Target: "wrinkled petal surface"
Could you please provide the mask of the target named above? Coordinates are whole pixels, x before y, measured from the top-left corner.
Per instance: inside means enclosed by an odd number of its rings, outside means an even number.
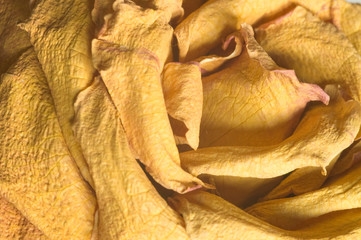
[[[83,179],[68,149],[57,118],[56,111],[44,74],[32,48],[24,53],[2,78],[0,82],[0,130],[0,146],[2,154],[0,156],[0,194],[18,209],[30,222],[51,239],[90,239],[93,227],[94,215],[96,202],[90,187]]]
[[[303,81],[324,86],[328,84],[339,84],[346,90],[350,96],[359,101],[361,100],[361,56],[343,33],[330,23],[324,22],[302,7],[296,7],[292,14],[276,24],[272,24],[267,27],[260,27],[256,32],[257,40],[265,50],[280,66],[292,69],[294,69],[298,77]]]
[[[169,19],[163,11],[150,9],[144,10],[134,4],[118,1],[113,5],[115,13],[109,16],[98,38],[93,41],[93,60],[102,77],[114,103],[117,108],[129,142],[135,154],[146,166],[151,176],[165,187],[180,192],[184,192],[199,186],[203,183],[200,180],[182,170],[179,164],[179,156],[168,117],[161,85],[160,76],[164,64],[170,53],[171,47],[172,29],[168,24]]]
[[[194,149],[198,149],[200,123],[202,115],[203,99],[203,93],[200,67],[194,63],[185,64],[179,63],[168,63],[165,67],[163,75],[162,84],[165,102],[174,134],[176,139],[177,144],[187,144]]]
[[[276,226],[288,229],[296,229],[303,222],[309,219],[317,217],[330,212],[358,208],[360,208],[361,204],[359,200],[360,198],[360,178],[361,164],[358,164],[344,174],[330,182],[321,189],[294,197],[272,200],[256,204],[245,210],[256,217],[266,221]]]
[[[275,145],[260,147],[234,146],[226,146],[203,148],[193,151],[185,152],[181,153],[181,160],[183,168],[194,175],[206,174],[217,175],[225,175],[246,177],[270,178],[285,174],[298,168],[311,166],[320,168],[325,174],[325,167],[343,150],[352,144],[360,127],[361,121],[361,108],[358,102],[351,100],[346,102],[340,97],[326,106],[320,104],[307,111],[292,136],[280,143]],[[323,146],[320,152],[319,146]]]
[[[329,96],[318,86],[299,82],[292,70],[285,70],[277,66],[258,44],[253,37],[253,29],[248,25],[242,25],[241,35],[245,44],[242,54],[224,67],[224,69],[208,76],[203,78],[204,101],[200,138],[200,147],[244,145],[260,146],[277,144],[289,136],[297,125],[308,101],[321,101],[327,104]]]
[[[342,211],[320,217],[302,225],[297,231],[289,231],[275,227],[250,215],[224,200],[207,192],[197,191],[183,195],[179,195],[174,198],[172,202],[175,207],[184,217],[186,224],[186,230],[193,240],[201,240],[205,239],[214,240],[224,239],[225,240],[248,239],[252,240],[287,239],[356,239],[361,235],[361,228],[359,222],[361,218],[361,210],[357,209],[350,211]]]
[[[74,132],[79,139],[93,179],[99,207],[99,239],[188,239],[183,226],[181,218],[176,214],[158,194],[130,152],[127,140],[116,109],[111,100],[101,79],[97,77],[90,87],[80,93],[75,104],[76,114],[74,128]]]
[[[92,180],[89,174],[88,169],[78,143],[75,138],[71,128],[74,115],[73,104],[78,93],[87,86],[89,85],[93,77],[94,70],[91,60],[90,44],[93,24],[91,21],[91,2],[80,0],[36,0],[30,17],[26,22],[19,25],[29,33],[30,39],[46,77],[53,97],[57,114],[66,143],[84,178],[92,185]]]
[[[263,0],[209,0],[198,9],[192,13],[176,27],[175,32],[178,42],[180,61],[189,61],[201,56],[206,55],[210,50],[219,45],[224,37],[240,28],[241,23],[253,24],[262,18],[266,18],[289,6],[289,0],[283,0],[271,1]]]

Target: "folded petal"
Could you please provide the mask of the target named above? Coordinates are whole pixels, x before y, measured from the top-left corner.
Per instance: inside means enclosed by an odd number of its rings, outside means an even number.
[[[296,7],[294,11],[287,17],[283,18],[281,22],[264,27],[258,28],[256,32],[257,40],[265,50],[280,66],[288,68],[294,69],[298,77],[305,82],[314,83],[323,86],[327,84],[339,84],[347,91],[350,96],[357,100],[361,100],[361,56],[344,34],[333,25],[322,21],[310,12],[301,7]]]
[[[209,0],[198,9],[191,14],[176,27],[175,32],[178,42],[180,62],[189,61],[206,54],[213,48],[220,44],[222,39],[224,37],[240,28],[241,23],[253,24],[262,18],[266,18],[286,8],[290,5],[289,0],[266,1],[266,0],[249,1],[239,0]]]
[[[203,93],[201,76],[201,72],[198,64],[194,63],[182,64],[184,63],[168,63],[164,69],[162,83],[164,97],[167,110],[175,137],[177,144],[187,144],[194,149],[198,149],[200,123],[202,115],[203,99]]]
[[[319,217],[300,226],[298,230],[292,231],[288,231],[271,225],[246,213],[242,210],[222,199],[206,192],[197,191],[188,194],[176,196],[172,201],[173,205],[183,216],[185,220],[187,233],[195,240],[207,239],[208,240],[225,240],[248,239],[246,240],[273,239],[277,240],[282,239],[356,239],[361,236],[361,228],[359,222],[361,219],[361,209],[355,209],[351,211],[341,211]]]
[[[298,195],[315,190],[319,189],[321,186],[328,178],[330,176],[334,166],[339,160],[339,153],[329,164],[326,168],[326,173],[320,172],[320,167],[305,167],[297,169],[289,175],[276,187],[269,192],[266,196],[262,198],[262,202],[263,201],[285,197],[289,196],[291,194]],[[331,86],[326,86],[325,91],[330,97],[331,101],[337,101],[337,98],[341,97],[337,86]]]
[[[243,42],[243,38],[240,32],[235,32],[229,35],[228,35],[225,41],[222,45],[222,50],[228,50],[229,46],[234,39],[235,45],[234,49],[230,53],[225,56],[215,55],[203,56],[196,59],[195,62],[198,62],[203,74],[211,73],[212,72],[216,70],[227,61],[240,55],[242,51]]]
[[[292,70],[285,70],[277,66],[267,54],[257,43],[253,37],[253,29],[248,25],[242,25],[242,28],[238,34],[245,43],[242,54],[229,63],[221,70],[202,79],[203,83],[204,105],[200,133],[200,147],[217,146],[249,145],[258,146],[271,145],[279,143],[289,136],[297,125],[305,107],[309,101],[321,101],[327,104],[328,100],[327,94],[318,86],[299,82]]]
[[[324,214],[336,211],[358,208],[360,208],[361,204],[359,200],[361,196],[360,190],[361,184],[360,178],[361,174],[361,164],[358,164],[344,174],[326,184],[324,187],[318,190],[300,195],[295,197],[272,200],[256,204],[245,210],[256,217],[268,222],[273,225],[287,229],[297,229],[299,225],[306,220],[320,216]]]
[[[184,192],[202,185],[201,181],[181,169],[178,152],[168,118],[161,85],[160,77],[164,64],[170,53],[171,48],[172,28],[168,25],[169,17],[161,10],[143,9],[133,4],[117,1],[114,5],[114,14],[109,16],[97,39],[93,39],[93,60],[96,67],[99,71],[118,111],[128,139],[132,148],[141,161],[145,164],[148,171],[157,181],[167,188],[180,192]]]
[[[324,173],[321,172],[319,167],[305,167],[297,169],[289,175],[276,187],[259,201],[264,201],[286,197],[290,195],[300,195],[304,193],[319,189],[322,185],[327,179],[330,175],[330,173],[335,163],[339,156],[338,154],[330,163],[326,168],[326,172]]]
[[[361,121],[361,108],[359,103],[353,100],[346,101],[339,97],[331,102],[329,106],[317,105],[306,112],[303,118],[292,135],[281,143],[274,145],[261,147],[241,146],[225,146],[202,148],[196,151],[182,152],[181,157],[182,167],[192,174],[197,176],[201,174],[224,175],[245,177],[268,178],[279,176],[299,168],[310,166],[317,167],[325,173],[325,167],[343,150],[352,144],[360,127]],[[323,146],[321,150],[314,146]]]
[[[90,84],[93,77],[94,71],[91,60],[90,43],[92,33],[91,8],[91,1],[75,0],[36,0],[31,15],[28,20],[19,25],[29,33],[30,39],[46,77],[53,97],[57,114],[66,143],[84,178],[92,185],[92,181],[86,164],[78,143],[75,138],[71,128],[74,115],[73,104],[78,93]]]
[[[132,155],[117,111],[109,96],[105,86],[98,76],[91,85],[80,93],[75,103],[75,116],[74,131],[79,140],[88,164],[91,175],[94,181],[94,189],[97,197],[99,209],[99,239],[188,239],[181,219],[158,194]]]
[[[43,72],[32,48],[29,48],[0,80],[0,113],[1,117],[0,124],[0,146],[2,154],[0,156],[0,194],[18,209],[30,222],[51,239],[90,239],[93,227],[96,202],[92,191],[81,175],[69,151],[58,121],[53,100]]]

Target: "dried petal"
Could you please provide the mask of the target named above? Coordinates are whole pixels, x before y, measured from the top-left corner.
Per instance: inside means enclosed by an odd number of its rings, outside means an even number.
[[[353,45],[361,56],[361,4],[352,4],[346,1],[342,0],[333,1],[332,9],[333,23],[341,30],[342,30]]]
[[[227,65],[224,69],[209,76],[203,78],[204,103],[200,134],[200,147],[217,146],[249,145],[258,146],[271,145],[279,143],[289,136],[297,125],[308,101],[319,101],[328,102],[328,96],[318,86],[299,82],[293,71],[279,68],[257,43],[253,37],[253,29],[248,25],[242,25],[241,35],[245,44],[242,54]]]
[[[337,30],[336,27],[329,23],[323,22],[302,7],[297,7],[290,16],[285,18],[280,22],[276,24],[272,24],[265,28],[261,27],[256,31],[257,40],[265,50],[280,66],[288,68],[294,69],[298,77],[305,82],[314,83],[323,86],[327,84],[338,84],[347,90],[348,94],[356,100],[361,100],[361,56],[342,32]]]
[[[246,177],[271,178],[285,174],[298,168],[309,166],[319,167],[325,171],[325,167],[343,150],[352,144],[360,127],[361,121],[361,108],[358,102],[352,100],[345,102],[340,96],[328,106],[318,105],[306,112],[304,116],[292,136],[278,144],[270,146],[258,147],[236,146],[227,146],[204,148],[193,151],[185,152],[181,154],[182,165],[187,171],[196,176],[201,174],[224,175]],[[322,145],[322,151],[317,147]]]
[[[94,181],[94,185],[99,207],[99,239],[188,239],[183,226],[181,218],[176,214],[158,194],[130,152],[127,140],[116,109],[111,100],[101,79],[97,77],[91,85],[80,93],[75,104],[76,109],[74,131],[79,140],[88,164],[91,175]]]
[[[208,53],[212,49],[221,43],[222,38],[235,31],[240,28],[241,23],[253,24],[262,18],[266,18],[286,8],[290,5],[289,0],[279,0],[275,1],[259,0],[248,1],[242,0],[210,0],[191,14],[176,27],[175,34],[178,41],[180,62],[193,60]]]
[[[31,15],[29,19],[25,23],[19,25],[29,33],[30,39],[46,77],[53,97],[57,114],[65,140],[72,156],[76,162],[84,178],[92,185],[92,181],[85,161],[78,143],[75,138],[71,128],[74,115],[73,104],[78,93],[90,84],[93,77],[94,71],[91,60],[90,43],[93,25],[90,14],[91,6],[90,2],[81,0],[37,0]]]
[[[356,141],[356,142],[343,152],[340,158],[336,163],[330,175],[333,176],[342,173],[348,169],[354,164],[361,160],[361,142],[360,140]]]
[[[1,48],[0,55],[0,74],[4,73],[17,59],[25,50],[31,46],[26,32],[17,27],[17,23],[26,19],[30,13],[30,9],[26,8],[27,0],[14,0],[10,1],[6,0],[0,0],[0,44]],[[16,44],[13,43],[16,42]]]
[[[168,25],[169,19],[163,11],[150,9],[144,10],[133,4],[118,1],[113,5],[115,12],[107,20],[98,38],[93,41],[93,60],[96,67],[99,71],[119,113],[129,142],[139,159],[145,164],[149,173],[160,183],[167,188],[180,192],[185,192],[202,185],[201,181],[181,169],[179,156],[168,118],[160,80],[160,76],[165,62],[171,50],[172,28]]]
[[[200,123],[202,115],[203,99],[203,93],[201,76],[201,72],[198,66],[194,63],[183,64],[181,63],[168,63],[164,69],[162,84],[165,102],[169,116],[170,114],[170,120],[177,144],[187,144],[194,149],[198,149]]]
[[[224,200],[214,195],[201,191],[197,191],[183,195],[179,195],[174,198],[172,202],[176,209],[183,215],[186,225],[187,232],[193,240],[229,240],[248,239],[246,240],[272,239],[276,240],[283,239],[346,239],[359,238],[361,235],[361,228],[359,223],[361,219],[361,209],[355,209],[353,210],[336,212],[314,219],[299,226],[299,230],[289,231],[275,227],[250,215]]]
[[[51,239],[90,239],[92,232],[96,202],[92,191],[87,183],[83,179],[68,149],[57,118],[56,111],[44,74],[32,48],[29,48],[0,80],[0,113],[1,117],[0,124],[0,146],[2,154],[0,156],[0,194],[20,211],[26,219]]]
[[[0,239],[20,239],[29,240],[33,239],[42,240],[48,239],[39,229],[28,221],[21,213],[21,212],[16,209],[15,206],[10,203],[2,197],[0,197]]]
[[[198,62],[203,74],[213,72],[227,61],[240,55],[242,51],[243,43],[243,38],[240,32],[235,32],[227,36],[226,41],[223,43],[222,48],[224,50],[229,50],[226,48],[228,48],[230,44],[234,39],[235,43],[235,46],[232,52],[226,56],[212,55],[199,57],[194,61]]]
[[[318,190],[300,195],[295,197],[272,200],[256,204],[245,210],[254,216],[270,223],[276,226],[288,229],[297,229],[302,222],[331,212],[356,208],[360,208],[361,204],[359,200],[361,196],[360,190],[361,184],[361,164],[358,164],[340,177],[330,182],[324,187]]]

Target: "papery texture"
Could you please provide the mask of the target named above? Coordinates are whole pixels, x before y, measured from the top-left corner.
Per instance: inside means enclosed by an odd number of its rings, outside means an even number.
[[[276,63],[283,67],[294,69],[298,77],[305,82],[314,83],[324,87],[327,84],[338,84],[342,86],[350,96],[357,100],[361,100],[361,57],[346,36],[333,25],[322,21],[310,12],[301,7],[297,7],[290,15],[278,23],[263,27],[258,28],[256,32],[257,39],[260,44]]]
[[[189,61],[206,54],[213,48],[220,44],[224,37],[240,28],[241,23],[253,24],[262,18],[267,18],[288,7],[290,4],[288,0],[267,1],[263,0],[252,1],[246,0],[209,0],[198,9],[192,13],[176,27],[175,32],[178,41],[180,61]]]
[[[0,197],[0,239],[21,239],[28,240],[37,239],[42,240],[48,239],[38,228],[31,223],[22,215],[20,211],[15,208],[15,206],[10,203],[2,197]]]
[[[1,131],[0,144],[1,151],[0,160],[0,195],[16,207],[27,219],[50,239],[90,239],[92,232],[96,202],[90,187],[83,179],[68,149],[57,118],[55,106],[43,72],[32,48],[25,52],[11,68],[2,76],[0,88],[0,109],[1,113],[0,126]]]
[[[339,154],[333,158],[333,159],[326,168],[326,173],[321,173],[319,167],[306,167],[297,169],[288,176],[275,188],[264,197],[263,196],[262,201],[274,199],[279,198],[286,197],[291,194],[298,195],[311,191],[315,190],[320,188],[322,184],[326,181],[330,174],[336,162],[338,162],[340,154]],[[339,92],[338,87],[330,85],[331,86],[326,86],[325,90],[330,97],[330,102],[341,101],[341,96]]]
[[[200,67],[195,63],[181,64],[183,63],[168,63],[165,67],[162,81],[162,85],[167,111],[170,117],[170,121],[175,137],[177,144],[187,144],[194,149],[198,149],[200,123],[202,115],[203,99],[203,93]]]
[[[75,138],[71,128],[71,122],[74,116],[73,104],[78,93],[87,86],[89,85],[93,77],[94,71],[91,60],[90,43],[92,34],[91,9],[91,2],[79,0],[36,0],[30,18],[20,26],[28,32],[36,53],[49,85],[54,102],[61,129],[70,152],[77,164],[84,178],[92,185],[92,181],[86,164],[78,143]]]
[[[299,82],[292,70],[285,70],[277,66],[267,54],[257,43],[253,37],[253,31],[250,25],[243,25],[238,35],[245,43],[241,55],[225,66],[222,70],[203,78],[204,102],[200,134],[200,147],[217,146],[249,145],[256,146],[272,145],[279,143],[289,136],[297,125],[308,101],[321,101],[327,104],[328,100],[327,94],[318,86]]]
[[[250,177],[269,178],[285,174],[298,168],[310,166],[317,167],[324,172],[331,161],[343,150],[352,144],[360,127],[361,121],[361,108],[359,103],[353,100],[345,101],[340,97],[326,106],[320,104],[307,111],[301,121],[292,135],[281,143],[275,145],[260,147],[234,146],[225,146],[202,148],[195,151],[185,152],[181,153],[181,159],[182,165],[186,170],[195,175],[205,174],[218,175],[225,175],[245,177]],[[322,152],[318,147],[322,145]]]
[[[202,185],[201,181],[181,169],[179,165],[179,156],[168,118],[160,80],[160,76],[164,64],[170,53],[171,47],[172,29],[168,24],[170,18],[163,10],[142,9],[134,4],[117,1],[114,5],[114,13],[107,20],[97,39],[93,40],[93,60],[96,67],[99,71],[118,110],[128,139],[135,154],[145,165],[151,176],[164,186],[179,192],[184,192]]]
[[[288,176],[276,187],[271,190],[267,195],[260,199],[260,201],[264,201],[286,197],[290,195],[300,195],[304,193],[319,189],[329,176],[332,169],[339,155],[337,155],[330,163],[327,167],[325,167],[326,171],[325,173],[321,172],[319,167],[305,167],[297,169]]]
[[[361,209],[357,209],[337,212],[322,216],[300,225],[298,229],[294,231],[289,231],[275,227],[265,222],[250,215],[224,200],[207,192],[197,191],[183,195],[178,195],[171,201],[175,207],[184,217],[186,224],[186,229],[191,238],[195,240],[207,239],[211,240],[228,239],[226,240],[237,239],[252,239],[256,240],[263,239],[332,239],[357,239],[361,234],[361,228],[359,222],[361,218]]]
[[[158,194],[132,155],[117,111],[110,98],[105,86],[99,77],[95,77],[93,84],[80,93],[75,104],[75,118],[74,131],[79,140],[88,164],[91,175],[94,181],[94,189],[97,197],[99,208],[99,239],[188,239],[184,229],[182,219],[167,204]]]
[[[256,217],[264,220],[276,226],[288,229],[295,229],[306,220],[320,216],[324,214],[336,211],[359,208],[360,206],[360,178],[361,164],[358,164],[338,177],[329,182],[321,189],[290,198],[276,199],[256,204],[245,210],[249,213]]]

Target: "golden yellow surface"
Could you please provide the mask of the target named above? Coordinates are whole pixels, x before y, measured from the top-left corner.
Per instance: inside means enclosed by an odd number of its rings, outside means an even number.
[[[74,115],[73,104],[77,95],[83,89],[90,84],[94,73],[94,69],[91,60],[90,44],[92,25],[90,13],[91,5],[87,1],[77,0],[57,0],[45,1],[37,1],[28,20],[18,25],[23,29],[29,33],[30,40],[33,46],[46,78],[54,101],[57,114],[66,143],[84,178],[92,185],[93,185],[89,172],[79,145],[71,129],[71,122]]]
[[[278,228],[253,216],[229,203],[221,198],[209,193],[201,191],[197,191],[183,195],[178,195],[171,201],[175,207],[183,216],[185,220],[187,233],[191,236],[191,239],[199,240],[204,239],[214,240],[223,239],[227,240],[240,239],[248,239],[252,240],[265,239],[324,239],[356,239],[360,236],[361,228],[359,222],[361,219],[361,214],[360,209],[352,211],[341,211],[337,212],[307,221],[302,224],[298,225],[298,228],[291,231]]]
[[[0,171],[0,195],[13,205],[33,224],[46,236],[52,239],[90,238],[92,232],[96,201],[92,191],[81,175],[78,168],[70,154],[56,114],[55,104],[41,67],[32,48],[22,54],[16,62],[1,78],[0,93],[1,102],[0,107],[1,114],[0,127],[1,131],[0,144],[2,148]]]
[[[126,4],[119,1],[114,4],[115,12],[108,19],[98,38],[93,41],[92,49],[95,66],[99,71],[118,110],[126,133],[131,146],[134,150],[135,154],[146,166],[151,175],[164,186],[179,192],[185,192],[203,184],[200,180],[180,168],[180,160],[168,118],[160,80],[160,76],[164,64],[170,53],[173,29],[168,25],[169,17],[162,11],[149,9],[145,11],[133,4]],[[165,171],[169,174],[160,174]]]
[[[325,173],[325,169],[336,156],[344,149],[352,144],[359,130],[361,122],[361,107],[359,103],[353,100],[345,101],[340,97],[326,105],[320,104],[307,111],[292,135],[280,143],[274,145],[258,147],[246,146],[218,146],[198,149],[197,151],[192,151],[181,153],[181,159],[182,167],[189,172],[197,176],[201,174],[223,175],[247,177],[270,178],[285,174],[298,168],[310,166],[317,167]],[[321,151],[318,150],[321,145],[323,146]]]
[[[75,103],[75,110],[74,131],[79,141],[89,166],[89,170],[94,182],[94,188],[98,202],[99,226],[98,224],[99,239],[187,239],[183,226],[182,220],[166,203],[158,194],[147,178],[130,151],[126,137],[116,109],[101,79],[97,76],[91,85],[80,93]],[[97,115],[93,114],[102,109]]]
[[[64,0],[0,0],[0,240],[42,239],[67,240],[144,240],[319,239],[361,239],[361,101],[361,5],[338,0]]]
[[[309,101],[319,101],[328,102],[328,97],[319,86],[299,82],[293,71],[279,68],[253,38],[253,31],[249,25],[242,25],[241,33],[245,42],[241,55],[233,60],[223,69],[202,79],[204,92],[204,103],[200,134],[200,147],[245,145],[250,146],[261,146],[279,143],[289,136],[297,125],[304,108]]]
[[[203,100],[203,93],[200,67],[193,63],[186,64],[176,63],[168,63],[165,67],[162,81],[162,85],[167,112],[172,119],[170,120],[177,144],[187,144],[194,149],[197,149],[199,144],[199,131],[202,114]]]
[[[297,7],[289,16],[285,18],[279,23],[271,25],[265,28],[260,27],[256,31],[257,40],[267,53],[274,59],[276,63],[283,67],[294,69],[298,77],[303,81],[317,84],[323,86],[327,84],[340,84],[348,93],[352,97],[356,100],[361,100],[361,57],[343,32],[339,31],[335,26],[329,23],[323,22],[310,12],[301,7]]]

